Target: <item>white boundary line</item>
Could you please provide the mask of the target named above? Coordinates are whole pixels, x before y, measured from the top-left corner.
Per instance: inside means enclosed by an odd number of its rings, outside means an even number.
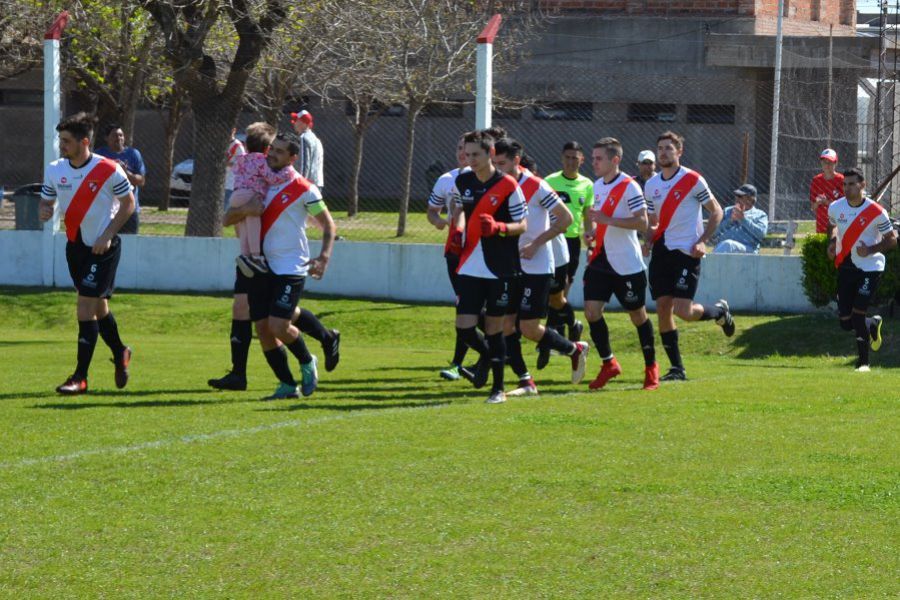
[[[343,414],[277,422],[253,427],[238,429],[228,429],[206,433],[192,434],[122,446],[112,446],[81,450],[68,454],[19,459],[15,461],[0,462],[0,469],[4,470],[45,464],[62,463],[95,456],[120,455],[183,444],[192,444],[250,435],[283,429],[299,427],[368,416],[387,415],[429,409],[440,409],[450,404],[430,404],[421,406],[379,409],[361,409]]]

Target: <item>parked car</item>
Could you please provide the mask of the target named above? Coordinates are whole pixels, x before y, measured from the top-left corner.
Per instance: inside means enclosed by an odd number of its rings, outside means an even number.
[[[170,198],[173,204],[182,202],[188,204],[190,197],[194,160],[190,158],[180,162],[173,167],[170,183]]]

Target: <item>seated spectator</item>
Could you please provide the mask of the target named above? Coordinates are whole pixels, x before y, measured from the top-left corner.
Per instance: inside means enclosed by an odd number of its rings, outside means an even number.
[[[717,242],[715,253],[757,253],[761,243],[766,236],[768,225],[768,218],[764,211],[754,207],[758,193],[754,185],[744,184],[734,192],[735,196],[735,205],[725,209],[723,219],[714,236]]]

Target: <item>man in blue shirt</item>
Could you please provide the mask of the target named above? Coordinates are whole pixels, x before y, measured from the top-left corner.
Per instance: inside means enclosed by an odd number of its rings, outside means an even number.
[[[139,197],[139,190],[145,183],[145,166],[140,152],[135,148],[125,146],[125,135],[121,127],[117,124],[110,124],[104,130],[105,146],[95,148],[95,153],[118,162],[123,168],[129,181],[134,188],[135,210],[129,219],[118,232],[122,234],[137,234],[139,227],[139,214],[140,210]]]
[[[725,209],[722,221],[714,236],[717,241],[715,253],[757,253],[761,243],[766,236],[768,225],[768,218],[764,211],[754,207],[758,193],[754,185],[744,184],[734,192],[735,196],[735,205]]]

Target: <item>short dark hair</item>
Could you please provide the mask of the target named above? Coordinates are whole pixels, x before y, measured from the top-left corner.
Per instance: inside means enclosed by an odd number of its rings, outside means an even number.
[[[483,130],[477,130],[466,133],[464,137],[464,142],[467,144],[477,144],[488,153],[495,147],[495,138]]]
[[[486,133],[496,140],[509,137],[507,130],[503,127],[494,125],[481,131]]]
[[[277,130],[271,124],[264,122],[256,122],[249,125],[246,129],[246,145],[248,152],[264,153],[266,151],[277,134]]]
[[[581,144],[577,141],[568,141],[563,145],[562,152],[567,152],[565,151],[573,150],[579,152],[583,154],[583,148]]]
[[[856,167],[855,167],[844,170],[842,174],[845,177],[856,176],[859,182],[866,182],[865,176],[862,170]]]
[[[535,174],[538,174],[538,169],[537,164],[534,158],[529,155],[522,153],[520,160],[520,166],[530,171]]]
[[[102,137],[105,138],[109,136],[112,132],[123,128],[117,123],[110,123],[103,128],[102,133]]]
[[[609,159],[617,157],[621,158],[623,155],[623,149],[620,141],[612,137],[604,137],[596,142],[593,147],[595,149],[604,149]]]
[[[514,159],[517,157],[521,157],[523,153],[523,147],[521,143],[511,138],[503,138],[496,141],[494,145],[495,152],[497,155],[502,154],[506,156],[510,159]]]
[[[67,131],[78,140],[85,139],[91,140],[93,137],[94,129],[98,119],[94,116],[82,111],[64,118],[55,128],[57,132]]]
[[[657,140],[657,144],[664,140],[668,140],[672,142],[675,147],[679,150],[683,149],[684,141],[684,137],[670,130],[664,132],[659,136]]]
[[[287,148],[291,156],[292,155],[299,155],[300,151],[300,144],[298,138],[292,134],[284,132],[279,132],[274,136],[274,140],[282,141],[287,143]]]

